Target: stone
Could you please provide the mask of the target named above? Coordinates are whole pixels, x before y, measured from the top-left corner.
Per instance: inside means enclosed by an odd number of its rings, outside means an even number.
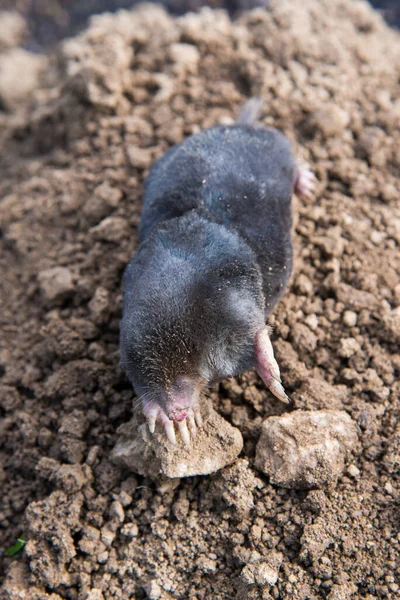
[[[279,571],[283,558],[282,552],[271,551],[264,556],[259,556],[255,555],[243,569],[240,576],[240,586],[244,592],[249,588],[256,585],[262,587],[275,585],[278,580]]]
[[[340,347],[338,352],[339,356],[344,358],[348,358],[357,353],[360,352],[361,348],[359,344],[355,338],[342,338],[340,341]]]
[[[148,148],[140,148],[133,146],[129,146],[127,149],[127,154],[129,162],[132,167],[140,169],[146,169],[150,167],[153,160],[153,150]]]
[[[104,600],[104,597],[100,589],[96,588],[92,588],[88,593],[85,600]]]
[[[297,348],[302,352],[312,352],[316,349],[318,341],[317,336],[311,330],[308,326],[302,323],[295,323],[292,328],[292,334],[293,340]]]
[[[138,524],[134,523],[126,523],[121,529],[121,534],[129,538],[133,538],[138,536],[139,532]]]
[[[296,280],[296,287],[299,293],[303,295],[308,295],[312,294],[313,290],[313,285],[310,279],[304,273],[300,273]]]
[[[1,25],[0,36],[0,47],[1,49],[14,47],[19,45],[22,41],[27,32],[27,23],[23,17],[16,11],[0,11],[0,18]]]
[[[358,451],[358,428],[356,424],[346,412],[342,411],[298,411],[278,417],[271,417],[264,421],[260,438],[256,450],[255,466],[261,471],[269,475],[271,484],[294,489],[331,488],[335,486],[339,477],[343,472],[346,458],[348,453]]]
[[[196,70],[198,64],[200,59],[200,53],[197,47],[191,44],[181,43],[175,43],[170,46],[169,51],[169,57],[171,61],[190,71]]]
[[[326,137],[337,135],[343,133],[349,122],[349,117],[348,113],[336,105],[334,104],[330,104],[319,110],[314,116],[315,125],[319,128]]]
[[[400,473],[400,425],[396,431],[389,439],[387,443],[385,453],[382,462],[385,467],[389,473],[393,474]]]
[[[151,434],[140,410],[136,411],[131,421],[121,426],[118,431],[119,437],[111,456],[112,461],[136,473],[153,478],[162,475],[172,478],[176,478],[210,474],[233,462],[241,451],[243,446],[243,441],[240,431],[232,426],[213,410],[210,400],[203,398],[201,409],[203,424],[192,439],[190,448],[186,447],[177,432],[177,443],[172,445],[161,427],[158,423],[155,432]]]
[[[31,53],[26,50],[17,47],[8,50],[0,55],[0,99],[3,105],[10,111],[14,111],[17,106],[30,100],[35,89],[38,87],[41,73],[44,71],[47,61],[46,56]]]
[[[57,304],[73,293],[74,289],[73,276],[67,268],[63,267],[54,267],[43,270],[38,273],[38,282],[45,301],[50,304]]]
[[[340,258],[344,252],[346,241],[341,235],[341,227],[334,227],[329,231],[329,235],[325,235],[315,236],[313,239],[314,244],[322,249],[323,253],[328,257]]]
[[[100,287],[96,288],[94,295],[90,301],[88,305],[91,315],[95,323],[100,324],[104,323],[108,318],[110,314],[111,309],[110,300],[110,295],[107,289]]]
[[[111,520],[115,520],[120,523],[124,523],[123,522],[125,518],[125,513],[122,505],[119,501],[115,500],[117,501],[112,502],[109,513],[110,515]]]
[[[89,231],[92,233],[94,239],[102,241],[112,242],[116,243],[129,236],[130,229],[129,224],[126,220],[120,217],[107,217]]]
[[[157,600],[163,597],[163,592],[161,588],[155,580],[151,580],[146,587],[146,591],[147,597],[151,600]]]
[[[354,478],[355,478],[359,477],[360,473],[360,471],[357,467],[356,465],[352,464],[348,467],[347,471],[350,476]]]
[[[220,507],[222,500],[227,506],[232,507],[235,518],[242,520],[248,517],[251,511],[254,507],[254,501],[253,496],[255,488],[257,488],[261,482],[256,478],[246,459],[239,459],[232,465],[224,469],[214,477],[210,487],[210,493]]]
[[[343,315],[343,323],[348,327],[354,327],[357,323],[357,319],[358,317],[356,312],[350,310],[346,310]]]
[[[315,331],[317,330],[319,325],[319,321],[317,315],[315,314],[310,314],[305,318],[304,322],[311,330]]]

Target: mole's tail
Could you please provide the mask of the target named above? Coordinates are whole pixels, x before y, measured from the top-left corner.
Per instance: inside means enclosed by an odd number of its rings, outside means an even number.
[[[258,97],[254,97],[245,102],[245,103],[241,109],[239,115],[237,119],[237,123],[241,125],[245,125],[256,128],[261,126],[259,119],[263,106],[263,102],[262,98]]]

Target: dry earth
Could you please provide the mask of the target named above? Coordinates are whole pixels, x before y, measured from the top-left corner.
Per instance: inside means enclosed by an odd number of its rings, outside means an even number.
[[[0,547],[9,547],[22,532],[29,539],[24,551],[13,558],[2,557],[2,600],[110,600],[114,598],[189,599],[395,599],[399,593],[399,450],[400,287],[399,278],[400,209],[398,179],[400,163],[400,39],[366,3],[341,0],[276,1],[233,22],[225,13],[207,10],[175,19],[154,6],[94,18],[89,29],[79,37],[66,41],[53,56],[32,56],[0,40],[1,155],[0,160],[1,291],[0,414]],[[298,156],[310,164],[320,179],[315,200],[296,203],[295,272],[290,288],[272,317],[274,344],[292,406],[288,408],[272,398],[253,372],[222,384],[210,393],[216,410],[242,433],[245,449],[234,464],[208,477],[151,480],[122,470],[109,461],[119,426],[130,419],[133,393],[118,364],[118,328],[121,306],[120,282],[123,269],[136,247],[142,183],[153,160],[185,136],[216,123],[230,123],[246,98],[254,94],[265,98],[264,122],[281,128],[294,142]],[[278,487],[254,467],[255,449],[265,418],[300,409],[346,411],[359,428],[360,451],[352,455],[336,485],[303,491]]]

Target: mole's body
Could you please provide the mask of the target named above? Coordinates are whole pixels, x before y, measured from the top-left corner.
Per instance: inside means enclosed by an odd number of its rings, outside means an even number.
[[[141,228],[141,239],[145,239],[155,225],[194,210],[198,216],[225,226],[229,230],[237,232],[254,252],[262,276],[267,312],[271,310],[281,294],[289,278],[292,266],[291,217],[291,202],[297,171],[295,161],[288,141],[280,132],[272,128],[258,129],[245,125],[214,127],[187,139],[167,152],[154,166],[146,183]]]
[[[214,127],[190,137],[168,151],[153,167],[145,185],[142,219],[140,228],[141,246],[127,268],[124,278],[124,302],[121,326],[121,351],[122,363],[137,392],[143,396],[143,408],[152,431],[157,420],[163,424],[171,441],[175,439],[173,422],[178,423],[183,439],[188,442],[189,436],[186,421],[193,430],[200,421],[198,406],[200,389],[207,384],[239,373],[254,366],[272,392],[283,400],[287,399],[280,382],[279,369],[274,358],[265,319],[284,291],[292,270],[291,215],[291,198],[294,191],[309,194],[313,183],[311,173],[298,169],[288,141],[278,130],[261,127],[249,118],[248,123]]]

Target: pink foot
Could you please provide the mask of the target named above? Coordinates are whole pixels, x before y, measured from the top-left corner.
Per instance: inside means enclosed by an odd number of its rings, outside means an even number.
[[[274,396],[285,403],[290,403],[290,399],[285,392],[281,382],[280,370],[274,355],[272,345],[269,337],[270,331],[270,326],[266,326],[258,332],[256,338],[256,370]]]
[[[303,166],[298,167],[296,180],[295,182],[294,191],[297,196],[302,199],[305,199],[313,197],[315,192],[316,180],[317,182],[315,175],[307,168]]]

